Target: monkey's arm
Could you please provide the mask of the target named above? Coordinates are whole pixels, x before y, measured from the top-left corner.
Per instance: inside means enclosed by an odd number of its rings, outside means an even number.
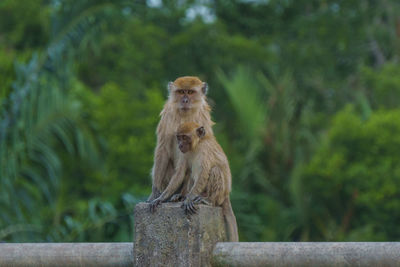
[[[186,160],[180,160],[179,162],[178,160],[177,168],[167,187],[160,196],[152,201],[151,200],[150,207],[150,212],[154,212],[156,207],[162,202],[163,202],[169,198],[179,187],[182,183],[185,177],[187,166]]]
[[[184,203],[182,204],[182,208],[184,209],[187,214],[195,214],[197,209],[194,205],[195,204],[202,203],[207,205],[211,204],[201,196],[201,194],[205,189],[207,185],[209,178],[209,170],[203,167],[197,177],[194,177],[195,183],[186,197]]]
[[[183,183],[185,176],[187,168],[187,162],[184,160],[180,161],[179,161],[177,165],[178,167],[176,170],[167,187],[160,196],[159,198],[163,201],[167,200],[174,192],[176,192],[179,187]]]
[[[187,196],[193,198],[201,194],[205,189],[208,183],[209,177],[209,171],[204,168],[202,168],[202,170],[197,175],[197,177],[193,177],[195,182],[194,183]]]
[[[190,168],[187,168],[185,175],[184,180],[181,187],[180,193],[177,193],[172,196],[169,200],[171,202],[180,202],[184,200],[185,199],[188,192],[188,188],[190,180],[191,172]]]

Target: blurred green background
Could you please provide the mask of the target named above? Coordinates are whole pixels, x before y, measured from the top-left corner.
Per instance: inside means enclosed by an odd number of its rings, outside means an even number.
[[[131,241],[134,220],[132,211],[135,204],[146,199],[151,190],[150,172],[156,140],[155,131],[167,92],[167,82],[183,75],[196,75],[210,84],[209,101],[213,108],[212,118],[216,121],[215,132],[229,159],[233,175],[232,204],[237,217],[240,239],[244,241],[389,241],[400,239],[400,4],[399,0],[165,0],[139,1],[105,0],[0,0],[0,242],[34,242]]]

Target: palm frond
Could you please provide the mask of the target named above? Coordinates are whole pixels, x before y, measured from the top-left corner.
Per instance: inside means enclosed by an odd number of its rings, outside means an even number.
[[[262,97],[259,86],[254,78],[254,76],[249,70],[242,67],[239,67],[234,74],[229,77],[221,71],[218,72],[218,76],[222,83],[230,99],[238,117],[245,130],[244,132],[249,140],[259,140],[265,130],[266,125],[267,111],[266,101]]]
[[[85,1],[73,2],[65,1],[61,7],[55,12],[52,20],[53,30],[52,40],[44,52],[35,54],[27,64],[15,63],[16,78],[10,95],[2,101],[0,117],[0,197],[0,206],[11,207],[3,210],[0,222],[0,231],[17,222],[30,222],[35,221],[35,210],[39,210],[41,206],[53,203],[60,183],[60,176],[62,165],[58,147],[63,147],[66,152],[93,159],[98,159],[95,142],[89,128],[82,117],[80,105],[76,105],[77,100],[68,93],[68,89],[74,85],[73,73],[71,67],[80,52],[80,44],[95,36],[99,32],[100,26],[107,18],[107,14],[113,6],[119,8],[126,5],[126,1]]]

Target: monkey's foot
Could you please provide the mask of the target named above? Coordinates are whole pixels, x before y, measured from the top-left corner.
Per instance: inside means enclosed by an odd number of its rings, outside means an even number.
[[[156,207],[160,205],[162,201],[160,198],[158,198],[150,202],[150,212],[153,213],[154,213],[154,212],[156,208]]]
[[[179,202],[184,201],[186,197],[180,194],[176,194],[174,195],[170,198],[169,202]]]
[[[181,207],[182,207],[187,215],[191,215],[196,213],[197,209],[198,208],[194,206],[194,203],[192,199],[188,197],[187,197],[183,203]]]
[[[196,208],[195,204],[200,204],[211,205],[211,203],[209,202],[201,196],[197,196],[193,198],[187,196],[181,207],[184,209],[186,214],[191,215],[196,214],[197,212],[197,206]]]
[[[193,201],[196,204],[202,204],[211,206],[212,204],[203,197],[202,196],[198,196],[194,198]]]

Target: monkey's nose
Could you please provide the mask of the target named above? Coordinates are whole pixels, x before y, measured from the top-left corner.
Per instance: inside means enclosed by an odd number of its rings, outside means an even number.
[[[189,99],[186,97],[185,96],[182,100],[182,103],[186,104],[189,103]]]

